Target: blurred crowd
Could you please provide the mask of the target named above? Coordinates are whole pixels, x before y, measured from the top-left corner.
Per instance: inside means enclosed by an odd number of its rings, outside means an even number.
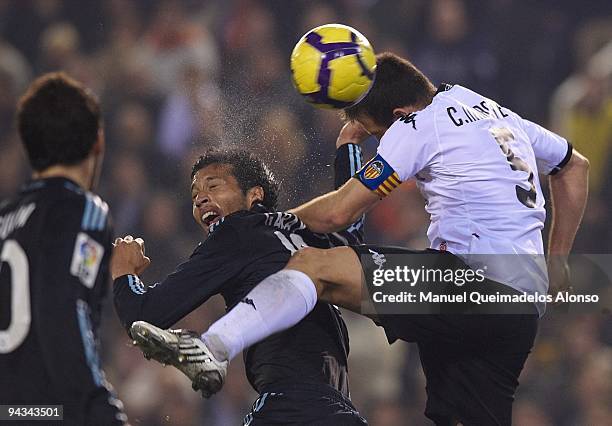
[[[0,199],[12,194],[30,174],[14,128],[15,102],[33,77],[51,70],[64,70],[91,88],[100,98],[104,112],[107,152],[100,193],[110,203],[117,235],[142,235],[153,263],[143,278],[150,283],[162,278],[191,253],[202,234],[191,218],[189,176],[192,163],[206,147],[235,145],[262,155],[282,182],[281,208],[288,208],[330,189],[335,137],[341,125],[337,112],[316,110],[305,103],[292,88],[288,60],[293,45],[308,28],[336,21],[352,25],[365,34],[378,52],[389,50],[409,58],[435,82],[461,83],[570,139],[591,161],[590,199],[574,251],[582,253],[612,253],[612,188],[606,184],[612,176],[612,4],[608,1],[426,0],[339,0],[333,1],[277,0],[0,0]],[[612,423],[612,327],[609,315],[568,316],[551,314],[543,319],[537,343],[522,375],[514,411],[517,426],[580,425],[608,425]],[[139,351],[132,347],[108,302],[103,329],[102,344],[105,369],[134,425],[238,425],[256,396],[245,379],[240,358],[232,364],[225,389],[210,401],[203,401],[179,372],[144,360]],[[362,317],[346,314],[351,340],[350,372],[352,400],[373,426],[426,424],[424,417],[424,381],[415,347],[400,342],[388,347],[382,331]],[[427,219],[419,193],[410,181],[367,216],[368,241],[425,248]],[[182,321],[179,325],[201,331],[224,312],[223,300],[215,298]],[[375,141],[369,141],[366,152],[375,150]]]

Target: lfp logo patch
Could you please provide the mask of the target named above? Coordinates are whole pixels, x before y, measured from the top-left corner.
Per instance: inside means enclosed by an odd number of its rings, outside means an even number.
[[[382,173],[384,170],[384,164],[380,161],[374,161],[367,166],[364,172],[364,177],[369,180],[374,179],[375,179],[383,174]]]
[[[82,232],[77,235],[71,265],[71,274],[79,278],[82,283],[88,288],[92,288],[95,283],[101,261],[104,254],[104,247],[88,235]]]

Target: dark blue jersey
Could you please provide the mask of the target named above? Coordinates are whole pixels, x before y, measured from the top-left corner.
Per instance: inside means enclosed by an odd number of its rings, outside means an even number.
[[[160,283],[147,287],[134,275],[119,277],[114,284],[115,304],[123,325],[127,328],[136,320],[143,320],[164,328],[169,327],[214,295],[222,294],[229,310],[263,279],[280,270],[287,264],[293,252],[304,246],[323,248],[362,243],[362,220],[345,231],[332,234],[319,234],[311,232],[295,215],[287,212],[269,212],[259,205],[248,211],[240,211],[227,216],[212,227],[209,237],[195,249],[191,257]],[[327,384],[348,396],[347,360],[349,345],[347,330],[339,311],[331,305],[319,302],[311,313],[293,328],[269,337],[245,351],[246,372],[251,385],[259,392],[282,383],[302,383]],[[345,145],[337,151],[335,164],[336,184],[345,183],[361,164],[360,149],[355,145]]]
[[[108,285],[108,264],[112,248],[111,241],[112,236],[107,205],[97,195],[83,191],[75,183],[63,178],[50,178],[31,182],[14,198],[0,204],[0,379],[0,404],[63,404],[65,424],[76,425],[103,425],[124,424],[125,417],[120,408],[120,403],[113,395],[101,369],[97,347],[97,330],[100,318],[101,304]]]

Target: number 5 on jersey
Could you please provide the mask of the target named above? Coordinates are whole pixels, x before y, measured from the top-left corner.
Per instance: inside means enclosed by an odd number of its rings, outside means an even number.
[[[525,189],[516,184],[516,195],[518,200],[524,205],[529,208],[534,208],[536,205],[537,192],[534,182],[534,173],[526,162],[520,158],[515,156],[509,145],[511,141],[515,139],[514,135],[508,128],[490,128],[489,131],[495,139],[503,153],[505,155],[510,166],[513,171],[523,171],[528,173],[527,181],[528,181],[530,188]]]

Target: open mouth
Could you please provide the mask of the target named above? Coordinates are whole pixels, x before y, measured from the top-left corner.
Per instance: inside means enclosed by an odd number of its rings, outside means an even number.
[[[213,211],[209,211],[205,213],[201,216],[201,218],[202,222],[207,226],[209,226],[217,222],[221,217],[217,212]]]

